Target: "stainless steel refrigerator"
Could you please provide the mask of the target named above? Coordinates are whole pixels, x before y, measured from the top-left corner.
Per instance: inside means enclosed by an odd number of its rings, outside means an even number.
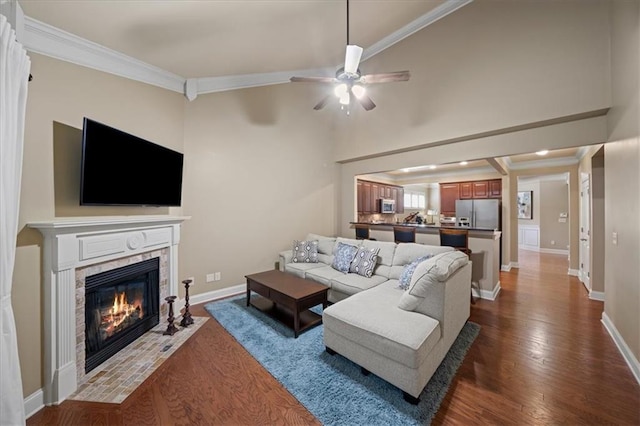
[[[456,200],[455,204],[456,212],[456,224],[459,226],[467,226],[473,228],[478,228],[501,229],[501,211],[500,200],[494,199],[475,199],[473,200]]]

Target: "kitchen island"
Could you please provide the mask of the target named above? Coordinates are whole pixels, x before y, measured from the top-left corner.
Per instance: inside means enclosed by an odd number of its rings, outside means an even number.
[[[380,241],[394,241],[393,226],[407,226],[416,228],[416,243],[431,245],[440,245],[439,228],[469,229],[468,247],[472,251],[471,259],[473,263],[472,272],[472,290],[475,297],[480,297],[484,299],[495,300],[500,290],[500,245],[501,231],[495,229],[466,227],[433,225],[410,223],[351,222],[351,225],[360,224],[368,225],[370,229],[370,238]]]

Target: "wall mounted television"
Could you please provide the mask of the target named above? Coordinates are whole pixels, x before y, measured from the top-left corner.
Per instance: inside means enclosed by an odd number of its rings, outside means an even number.
[[[181,206],[183,165],[183,154],[88,118],[84,117],[83,123],[80,198],[80,205],[159,206]]]

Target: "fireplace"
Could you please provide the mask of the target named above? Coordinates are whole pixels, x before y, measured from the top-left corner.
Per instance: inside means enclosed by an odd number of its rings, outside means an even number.
[[[159,258],[153,258],[148,260],[86,277],[85,290],[85,374],[93,369],[159,323]]]

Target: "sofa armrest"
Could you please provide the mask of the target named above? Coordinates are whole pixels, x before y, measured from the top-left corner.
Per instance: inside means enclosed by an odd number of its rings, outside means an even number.
[[[293,251],[291,250],[287,250],[279,253],[279,268],[280,272],[285,270],[285,265],[292,262],[293,256]]]

